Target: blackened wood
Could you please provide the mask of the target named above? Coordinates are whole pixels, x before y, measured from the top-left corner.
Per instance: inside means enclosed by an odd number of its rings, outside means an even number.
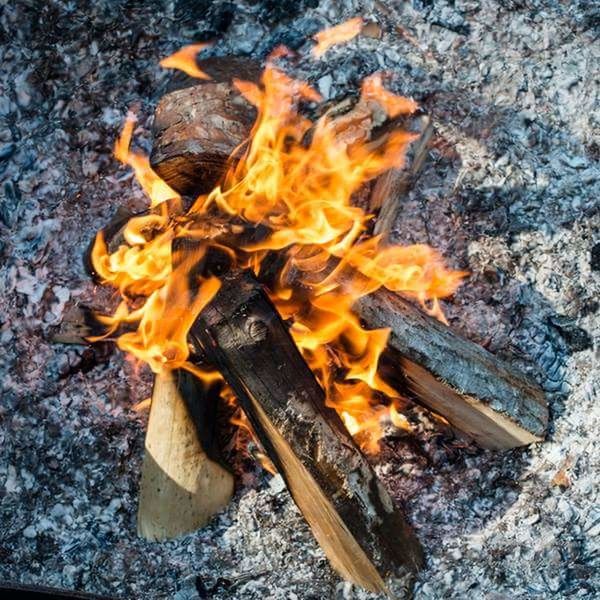
[[[379,177],[374,183],[369,200],[369,208],[371,212],[379,212],[372,232],[376,235],[380,235],[385,239],[389,238],[397,217],[399,205],[413,187],[420,173],[425,161],[433,131],[433,126],[430,117],[425,114],[406,121],[406,125],[409,129],[419,133],[419,139],[409,146],[404,167],[400,169],[391,169]]]
[[[290,491],[332,564],[345,578],[373,591],[384,591],[386,576],[400,576],[422,564],[422,550],[412,531],[376,477],[371,467],[353,441],[335,411],[325,406],[324,393],[300,354],[286,327],[261,287],[247,274],[231,273],[223,278],[220,290],[199,316],[190,333],[192,343],[200,345],[207,359],[217,366],[236,394],[266,451],[286,482]]]
[[[548,423],[547,401],[541,388],[507,363],[502,361],[480,346],[457,335],[450,328],[424,313],[406,300],[387,290],[382,289],[372,295],[361,298],[354,304],[358,313],[369,328],[390,328],[389,348],[418,401],[447,419],[454,427],[467,434],[484,448],[503,449],[524,445],[543,439]]]

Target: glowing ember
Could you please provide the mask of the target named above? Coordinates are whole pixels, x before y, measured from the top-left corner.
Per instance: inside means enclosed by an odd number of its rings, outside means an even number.
[[[212,78],[197,67],[196,60],[197,54],[212,44],[208,43],[199,43],[185,46],[173,54],[161,60],[159,64],[164,68],[173,69],[178,69],[193,77],[208,80]]]
[[[312,52],[315,57],[321,57],[331,46],[351,40],[359,34],[363,26],[363,21],[361,17],[356,17],[341,24],[324,30],[316,34],[313,38],[317,43]]]
[[[218,278],[197,274],[195,268],[212,247],[226,253],[237,268],[250,268],[257,274],[264,258],[275,250],[286,260],[269,295],[283,317],[291,321],[291,335],[325,391],[328,404],[337,410],[350,432],[366,450],[376,451],[384,422],[408,429],[408,421],[398,412],[402,405],[397,392],[378,375],[378,363],[387,341],[389,330],[364,330],[352,309],[355,300],[384,286],[430,304],[430,311],[442,318],[438,300],[454,292],[465,274],[447,269],[439,253],[426,245],[388,246],[366,233],[372,216],[352,204],[352,196],[363,184],[391,168],[402,168],[406,148],[416,136],[396,129],[373,143],[358,136],[345,136],[343,119],[324,115],[314,123],[299,113],[299,102],[319,102],[320,96],[306,83],[296,81],[268,62],[259,85],[237,80],[235,86],[257,108],[258,114],[245,155],[225,173],[220,186],[197,198],[189,210],[183,214],[178,203],[163,203],[178,196],[148,168],[147,159],[128,150],[134,122],[129,118],[114,151],[119,159],[133,167],[154,208],[149,214],[131,219],[124,232],[125,244],[111,252],[99,233],[91,260],[104,282],[117,288],[123,300],[113,315],[99,317],[112,334],[122,323],[136,328],[118,337],[119,347],[147,363],[156,374],[164,369],[186,368],[207,382],[220,378],[219,374],[201,371],[188,360],[187,334],[194,321],[220,287]],[[271,232],[262,242],[243,246],[217,244],[205,231],[216,216],[254,227],[260,224]],[[379,74],[365,79],[360,102],[393,116],[415,112],[417,103],[387,91]],[[362,20],[357,19],[317,35],[319,52],[358,33]],[[194,240],[194,251],[174,253],[177,241]]]

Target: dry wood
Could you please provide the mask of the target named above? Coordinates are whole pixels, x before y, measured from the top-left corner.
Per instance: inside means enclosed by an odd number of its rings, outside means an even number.
[[[225,170],[229,158],[247,138],[255,117],[253,108],[237,91],[230,82],[200,84],[193,87],[176,90],[164,96],[157,106],[153,128],[154,145],[150,158],[152,168],[172,187],[181,194],[198,194],[210,192],[217,183]]]
[[[371,591],[385,591],[384,579],[388,576],[399,576],[421,564],[422,556],[420,545],[399,510],[395,509],[389,496],[377,479],[372,469],[345,429],[337,413],[325,405],[324,393],[303,359],[277,312],[259,285],[247,274],[230,273],[225,277],[217,295],[199,316],[190,333],[192,343],[201,346],[206,358],[219,369],[236,394],[263,446],[286,482],[291,493],[333,566],[345,578]]]
[[[384,327],[392,329],[388,345],[417,400],[449,421],[454,427],[470,436],[483,448],[505,449],[540,441],[544,437],[548,420],[548,409],[543,391],[519,372],[478,345],[459,336],[448,327],[424,313],[406,300],[387,290],[380,290],[374,294],[359,299],[355,306],[360,316],[369,327],[376,328]]]
[[[430,117],[423,115],[406,122],[406,126],[419,133],[421,137],[409,147],[404,168],[400,169],[391,169],[376,180],[369,199],[369,207],[372,213],[378,211],[378,214],[373,231],[374,235],[381,235],[384,240],[390,237],[398,210],[398,204],[408,193],[415,183],[426,159],[430,140],[433,133],[433,126]]]
[[[138,534],[149,540],[160,540],[173,538],[196,530],[206,524],[211,517],[227,505],[233,493],[233,476],[218,462],[209,456],[213,444],[211,426],[214,421],[215,398],[209,397],[197,380],[186,371],[176,371],[155,376],[150,414],[145,442],[145,450],[140,487],[138,515]],[[199,412],[193,420],[189,408]]]

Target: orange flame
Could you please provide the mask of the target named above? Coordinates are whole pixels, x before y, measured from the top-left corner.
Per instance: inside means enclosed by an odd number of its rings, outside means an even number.
[[[333,27],[321,31],[312,37],[317,43],[312,50],[313,57],[320,58],[331,46],[351,40],[361,32],[363,25],[363,21],[361,17],[355,17],[345,22]]]
[[[133,168],[137,179],[144,191],[150,199],[150,205],[153,207],[167,200],[181,197],[151,169],[148,157],[130,150],[129,148],[136,118],[132,113],[128,115],[121,135],[115,143],[114,152],[115,157],[121,162]]]
[[[162,59],[159,63],[161,67],[169,69],[177,69],[182,71],[192,77],[207,80],[212,78],[204,72],[197,66],[196,59],[197,54],[206,48],[211,46],[211,43],[198,43],[188,45],[182,48],[178,51],[169,56]]]
[[[352,308],[356,299],[383,287],[412,296],[443,319],[438,300],[454,293],[465,273],[449,270],[438,252],[426,245],[388,246],[366,232],[372,216],[352,204],[352,196],[364,183],[391,168],[401,168],[408,145],[416,138],[412,133],[395,130],[372,142],[364,135],[344,135],[348,120],[327,113],[314,123],[299,113],[300,102],[319,102],[320,96],[309,86],[286,75],[268,61],[259,85],[236,80],[235,86],[258,111],[249,144],[241,160],[229,168],[220,185],[206,195],[199,196],[186,214],[173,216],[163,203],[145,216],[131,219],[124,231],[125,244],[111,251],[99,234],[91,260],[104,282],[118,288],[123,300],[114,315],[100,318],[112,334],[123,322],[138,328],[119,337],[119,347],[148,363],[155,372],[167,368],[186,367],[208,382],[219,375],[200,371],[188,362],[187,334],[198,314],[217,292],[219,280],[194,274],[196,265],[215,244],[200,227],[216,214],[249,224],[267,226],[270,233],[261,243],[225,249],[238,268],[251,268],[257,273],[265,256],[276,250],[286,258],[278,280],[269,293],[282,317],[292,321],[291,335],[325,391],[327,404],[339,413],[350,432],[367,451],[376,451],[385,421],[406,429],[411,427],[398,411],[400,395],[379,376],[378,365],[390,331],[364,329]],[[382,111],[391,118],[417,110],[416,103],[385,90],[380,74],[367,78],[362,87],[362,119],[371,110]],[[147,183],[148,172],[138,168],[128,149],[133,125],[129,119],[115,151],[118,157],[133,166],[146,192],[161,186]],[[198,244],[178,262],[171,249],[179,238],[193,238]],[[318,38],[320,49],[333,43],[331,36]],[[345,23],[341,31],[349,37],[351,28]],[[151,195],[150,207],[159,202]]]

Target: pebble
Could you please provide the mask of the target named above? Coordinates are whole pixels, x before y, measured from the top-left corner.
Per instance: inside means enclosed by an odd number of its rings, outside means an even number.
[[[16,145],[13,143],[6,143],[0,145],[0,160],[6,160],[11,157],[14,153],[16,149]]]
[[[28,539],[32,539],[36,537],[37,535],[37,530],[32,526],[27,526],[23,531],[23,536]]]
[[[321,95],[326,99],[328,99],[333,81],[332,77],[329,73],[318,80],[318,88]]]

